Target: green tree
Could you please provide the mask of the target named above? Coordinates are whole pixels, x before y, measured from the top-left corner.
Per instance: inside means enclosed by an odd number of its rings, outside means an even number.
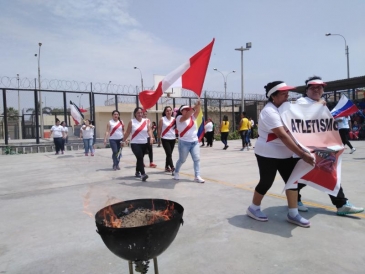
[[[10,108],[7,108],[7,112],[8,120],[11,121],[17,121],[19,116],[19,114],[18,110],[12,107],[8,107]],[[1,114],[4,115],[4,113]]]

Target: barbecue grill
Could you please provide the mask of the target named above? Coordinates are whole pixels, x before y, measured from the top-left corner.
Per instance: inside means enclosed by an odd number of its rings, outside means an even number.
[[[128,260],[129,264],[129,273],[133,274],[133,263],[135,263],[135,272],[147,273],[149,265],[149,261],[153,258],[155,274],[158,274],[157,257],[165,251],[174,240],[180,227],[184,223],[182,218],[184,209],[180,204],[172,201],[160,199],[139,199],[137,200],[131,200],[118,203],[111,205],[100,210],[96,213],[95,218],[98,233],[109,250],[122,259]],[[148,209],[158,211],[163,211],[168,208],[173,208],[172,214],[170,219],[147,225],[132,227],[128,227],[116,228],[108,226],[106,223],[109,217],[107,213],[112,209],[117,218],[122,218],[127,215],[138,209]]]

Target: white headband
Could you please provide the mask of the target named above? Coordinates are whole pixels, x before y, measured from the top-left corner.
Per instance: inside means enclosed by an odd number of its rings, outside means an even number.
[[[279,84],[270,89],[268,93],[267,94],[268,99],[272,94],[281,88],[287,86],[286,83],[282,83],[280,84]]]
[[[307,88],[308,86],[309,85],[326,85],[323,81],[319,79],[314,79],[316,80],[312,80],[307,83]]]

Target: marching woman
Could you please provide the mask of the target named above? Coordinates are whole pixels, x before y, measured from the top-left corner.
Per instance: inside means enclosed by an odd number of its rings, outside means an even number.
[[[144,155],[147,148],[147,138],[149,138],[150,145],[152,145],[154,141],[151,128],[149,123],[148,123],[147,119],[143,118],[143,110],[140,106],[134,109],[134,117],[128,124],[127,129],[124,136],[125,143],[127,144],[129,135],[131,134],[130,142],[132,151],[137,159],[136,166],[136,177],[141,177],[142,181],[147,181],[148,176],[145,171],[143,160]]]
[[[119,111],[115,110],[112,113],[112,119],[108,122],[104,139],[104,145],[106,145],[107,139],[109,135],[109,140],[110,146],[112,150],[113,168],[113,170],[120,170],[119,163],[119,162],[121,155],[118,155],[119,152],[121,147],[121,142],[123,141],[124,133],[124,124],[122,120],[120,120],[120,115]]]
[[[80,140],[81,138],[83,139],[85,154],[87,157],[90,150],[91,156],[94,156],[93,144],[94,134],[94,127],[89,119],[87,119],[86,118],[85,123],[81,128],[80,133]]]
[[[224,145],[224,148],[222,149],[226,150],[229,146],[227,141],[229,132],[229,125],[228,116],[226,115],[223,116],[223,121],[221,123],[220,128],[221,136],[221,140]]]
[[[262,110],[259,117],[258,130],[259,136],[255,145],[255,154],[259,168],[260,180],[254,191],[252,203],[247,210],[247,215],[252,218],[259,221],[268,221],[267,217],[261,210],[261,203],[265,195],[272,185],[275,179],[276,174],[278,171],[285,183],[287,182],[299,158],[292,158],[293,154],[299,155],[307,164],[315,165],[315,160],[311,154],[307,153],[298,146],[288,134],[280,116],[278,109],[282,104],[288,100],[288,91],[296,88],[288,86],[283,81],[276,81],[267,84],[265,87],[266,91],[266,96],[269,101]],[[297,201],[297,189],[290,189],[286,191],[289,210],[287,217],[288,222],[304,227],[310,227],[310,222],[298,214]]]
[[[52,131],[51,132],[53,136],[56,152],[55,155],[58,155],[60,151],[61,150],[62,150],[62,154],[64,153],[62,149],[63,141],[64,137],[65,139],[66,137],[63,126],[60,125],[60,121],[57,117],[56,119],[56,125],[53,125],[50,131]]]
[[[165,171],[174,173],[175,170],[172,158],[172,155],[176,141],[175,130],[175,119],[172,115],[172,109],[170,106],[166,106],[163,111],[162,116],[159,123],[158,130],[158,139],[161,140],[163,148],[164,148],[166,156],[165,167]]]
[[[197,135],[197,126],[195,121],[198,116],[200,112],[201,104],[199,99],[195,104],[194,108],[184,105],[180,107],[176,117],[176,127],[179,133],[178,149],[179,151],[179,159],[177,160],[176,167],[174,174],[174,179],[179,181],[179,172],[182,165],[185,162],[188,155],[190,153],[194,163],[195,182],[203,183],[206,181],[200,177],[200,150],[199,143]]]

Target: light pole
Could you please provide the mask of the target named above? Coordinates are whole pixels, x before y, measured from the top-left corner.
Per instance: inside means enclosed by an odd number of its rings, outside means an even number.
[[[108,103],[108,89],[111,82],[110,80],[107,86],[107,105]]]
[[[138,69],[140,73],[141,80],[141,84],[142,92],[144,90],[143,83],[143,79],[141,70],[137,67],[134,67],[134,69]]]
[[[38,56],[38,80],[39,98],[40,114],[41,130],[41,138],[44,138],[44,128],[43,115],[42,98],[41,91],[40,70],[40,52],[42,44],[43,43],[38,43],[39,47],[39,51],[38,55],[36,53],[35,56],[36,57]]]
[[[22,132],[21,123],[20,108],[20,98],[19,89],[20,85],[19,80],[20,82],[19,74],[17,74],[18,90],[18,119],[19,135],[19,139],[22,139]]]
[[[229,74],[237,72],[234,70],[232,71],[227,74],[226,75],[226,76],[220,71],[216,68],[214,68],[214,70],[222,74],[224,81],[224,87],[225,95],[225,99],[228,99],[226,98],[227,88],[227,79]]]
[[[243,51],[248,50],[252,47],[252,43],[251,42],[247,42],[249,43],[246,43],[246,48],[243,48],[243,46],[239,47],[241,48],[237,48],[234,50],[241,51],[241,110],[243,113],[244,109],[244,81],[243,64]]]
[[[345,43],[345,53],[347,57],[347,78],[350,78],[349,63],[349,52],[348,45],[347,45],[345,37],[340,34],[337,34],[327,33],[324,35],[329,36],[340,36],[344,39]]]

